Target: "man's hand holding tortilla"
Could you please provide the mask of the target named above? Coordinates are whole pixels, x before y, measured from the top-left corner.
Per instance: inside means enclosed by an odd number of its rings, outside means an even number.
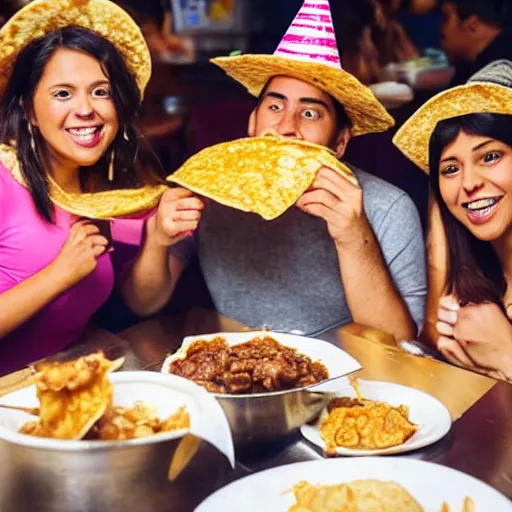
[[[363,193],[361,188],[351,183],[337,172],[324,166],[318,173],[311,186],[298,201],[297,205],[302,211],[320,218],[326,221],[329,233],[336,245],[346,247],[353,244],[364,244],[368,234],[373,238],[373,232],[368,222],[363,205]]]

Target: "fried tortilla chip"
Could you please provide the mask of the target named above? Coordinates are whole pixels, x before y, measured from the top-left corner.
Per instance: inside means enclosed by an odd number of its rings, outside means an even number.
[[[97,424],[98,434],[99,439],[106,440],[122,440],[131,439],[149,436],[163,432],[170,432],[190,428],[190,416],[185,406],[180,407],[179,409],[165,420],[159,420],[154,409],[138,401],[133,408],[116,407],[110,406]]]
[[[357,179],[351,170],[337,159],[334,153],[324,147],[310,143],[286,138],[266,136],[240,139],[207,148],[193,156],[177,171],[167,179],[200,195],[214,200],[224,205],[244,211],[259,214],[264,220],[272,220],[281,215],[297,201],[310,186],[321,167],[326,166],[336,171],[353,184],[358,185]]]
[[[81,439],[104,413],[112,400],[113,389],[107,374],[123,363],[121,359],[111,363],[101,352],[83,357],[73,361],[44,363],[39,366],[39,372],[36,378],[37,395],[40,405],[39,422],[33,422],[24,426],[21,431],[28,434],[61,439]]]
[[[301,482],[294,486],[293,491],[297,503],[289,508],[288,512],[424,512],[423,509],[404,487],[394,482],[384,482],[376,480],[358,480],[350,483],[330,486],[315,486],[305,482]]]
[[[408,420],[409,409],[404,406],[394,407],[384,402],[376,402],[369,400],[360,400],[337,398],[329,405],[327,417],[321,422],[320,429],[321,435],[326,445],[326,453],[334,456],[337,447],[360,449],[381,449],[403,444],[417,431],[417,426]]]
[[[467,497],[464,500],[463,505],[462,512],[475,512],[475,507],[474,502],[471,498]],[[442,507],[440,512],[451,512],[451,510],[450,506],[443,502]]]

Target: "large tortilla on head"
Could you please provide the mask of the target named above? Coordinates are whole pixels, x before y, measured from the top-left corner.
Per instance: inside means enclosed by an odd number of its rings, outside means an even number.
[[[207,148],[193,156],[177,171],[167,179],[200,195],[214,200],[224,205],[244,211],[259,214],[264,220],[271,220],[278,217],[294,204],[312,184],[317,173],[323,165],[333,169],[353,184],[358,185],[357,179],[352,171],[338,160],[333,152],[322,146],[297,140],[277,137],[253,137],[220,144]]]

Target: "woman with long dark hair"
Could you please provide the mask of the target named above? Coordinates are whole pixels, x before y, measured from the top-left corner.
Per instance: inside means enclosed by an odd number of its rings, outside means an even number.
[[[432,196],[441,224],[430,227],[437,232],[437,243],[428,248],[437,255],[431,259],[431,266],[436,267],[435,260],[443,260],[436,270],[444,269],[442,297],[438,298],[439,285],[428,291],[436,300],[428,301],[437,313],[435,343],[440,351],[453,363],[508,379],[512,378],[512,92],[512,62],[498,61],[484,68],[465,85],[442,93],[423,106],[401,129],[395,137],[395,144],[415,162],[429,172]]]
[[[164,227],[158,213],[147,222],[144,248],[130,271],[124,272],[121,287],[129,304],[137,303],[140,292],[130,279],[137,271],[138,262],[151,258],[153,244],[163,254],[179,233],[194,229],[200,203],[166,187],[154,172],[158,163],[138,132],[136,123],[144,91],[150,76],[151,64],[148,50],[138,27],[122,9],[108,0],[35,0],[11,18],[0,31],[0,375],[57,351],[75,341],[99,307],[105,302],[114,286],[114,270],[110,255],[109,231],[115,243],[119,223],[111,219],[154,209],[162,196],[163,210],[173,212],[184,202],[188,210],[182,217],[165,214],[169,219]]]

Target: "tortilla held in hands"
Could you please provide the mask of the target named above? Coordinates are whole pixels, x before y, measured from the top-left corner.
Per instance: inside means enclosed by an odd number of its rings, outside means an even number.
[[[339,161],[334,153],[325,147],[298,140],[273,136],[240,139],[206,148],[192,157],[179,169],[166,179],[202,196],[212,199],[223,205],[258,214],[265,220],[276,219],[295,203],[312,184],[318,171],[324,166],[333,169],[352,183],[358,186],[357,178],[349,168]]]

